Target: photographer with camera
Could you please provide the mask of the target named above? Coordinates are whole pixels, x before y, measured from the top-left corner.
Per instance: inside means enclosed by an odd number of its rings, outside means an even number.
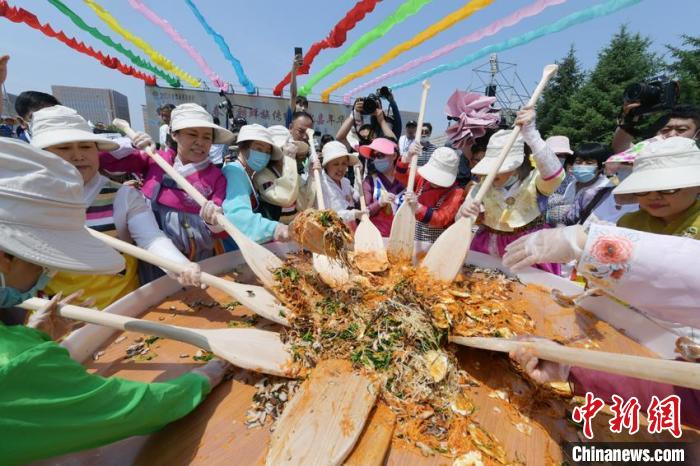
[[[689,105],[677,105],[680,94],[680,89],[677,81],[671,81],[664,77],[660,77],[649,82],[632,84],[626,88],[623,97],[623,105],[612,143],[613,152],[618,153],[627,150],[631,147],[635,137],[642,136],[637,127],[641,122],[643,117],[649,114],[663,111],[667,112],[659,118],[653,128],[657,129],[655,135],[662,138],[677,136],[698,140],[700,136],[700,113],[697,108]]]
[[[299,112],[306,112],[309,105],[308,99],[306,97],[297,95],[297,85],[296,76],[298,68],[302,65],[303,61],[302,53],[300,48],[296,48],[291,70],[290,95],[290,102],[285,117],[285,125],[289,128],[292,122],[294,113]]]
[[[340,127],[336,135],[336,140],[342,142],[350,149],[356,150],[358,145],[369,145],[375,138],[382,137],[397,142],[395,128],[400,136],[401,121],[400,112],[389,87],[383,87],[378,89],[376,94],[373,93],[364,98],[357,98],[353,105],[353,110]],[[382,108],[381,101],[382,97],[388,101],[391,116],[387,116]],[[357,144],[351,144],[348,140],[348,136],[352,131],[359,140]],[[370,116],[369,124],[364,122],[364,116]]]

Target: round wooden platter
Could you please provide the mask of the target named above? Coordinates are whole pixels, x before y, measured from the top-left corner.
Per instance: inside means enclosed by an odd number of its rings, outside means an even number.
[[[53,465],[223,465],[257,465],[263,463],[270,435],[269,424],[263,428],[249,429],[243,424],[260,375],[236,369],[233,379],[222,384],[191,414],[148,437],[136,437],[78,454],[69,455],[44,462]],[[577,429],[566,420],[566,403],[558,401],[551,406],[535,406],[532,401],[542,399],[512,368],[505,355],[484,351],[460,348],[459,361],[481,385],[469,389],[468,394],[477,408],[472,417],[504,447],[509,461],[531,465],[562,464],[560,442],[577,439]],[[552,301],[547,291],[533,285],[517,285],[513,299],[526,304],[540,336],[555,338],[569,346],[589,347],[620,353],[653,356],[652,352],[585,311],[563,308]],[[88,369],[103,375],[150,382],[170,379],[186,372],[201,363],[192,359],[198,350],[186,344],[160,339],[151,344],[150,352],[137,360],[125,359],[126,348],[143,336],[127,332],[114,335],[98,353],[99,357],[86,363]],[[254,314],[240,306],[225,306],[233,301],[230,297],[211,289],[205,291],[190,289],[172,295],[143,314],[145,319],[192,328],[219,328],[249,319]],[[449,465],[453,460],[440,456],[427,457],[400,440],[394,439],[385,463],[391,465]],[[670,436],[649,436],[643,427],[636,436],[611,436],[607,428],[607,417],[599,415],[597,419],[596,441],[670,441]],[[687,428],[679,441],[697,441],[697,434]],[[257,327],[275,330],[275,325],[259,319]],[[484,455],[484,464],[499,464]]]

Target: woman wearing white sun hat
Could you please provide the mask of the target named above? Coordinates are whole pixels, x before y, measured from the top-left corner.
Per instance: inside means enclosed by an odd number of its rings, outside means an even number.
[[[433,242],[454,222],[455,216],[465,196],[464,190],[457,184],[456,179],[459,169],[459,156],[453,149],[446,147],[440,147],[433,152],[426,164],[418,168],[415,183],[414,194],[404,194],[404,202],[415,203],[416,233],[415,237],[417,241]],[[403,184],[407,184],[409,173],[408,158],[416,156],[422,152],[422,147],[419,143],[415,143],[410,146],[408,154],[397,162],[395,173],[396,179]]]
[[[106,153],[100,154],[100,168],[108,172],[131,173],[143,180],[142,192],[148,200],[158,223],[165,234],[188,259],[197,262],[224,251],[220,241],[227,237],[220,228],[211,228],[200,217],[200,206],[144,152],[136,150],[124,157]],[[202,107],[193,103],[180,104],[172,110],[170,118],[170,135],[177,148],[165,148],[158,152],[180,174],[184,177],[207,199],[220,206],[226,196],[226,180],[221,171],[209,160],[209,152],[212,144],[227,144],[233,140],[233,133],[215,124],[211,115]],[[149,281],[161,275],[160,269],[149,266],[141,268],[143,281]],[[146,133],[139,133],[133,143],[141,149],[154,143]]]
[[[139,246],[155,254],[188,265],[187,271],[174,276],[181,284],[199,286],[200,269],[198,265],[189,261],[159,229],[152,212],[139,192],[133,188],[115,183],[99,173],[99,152],[112,150],[118,146],[112,141],[92,133],[88,124],[75,110],[62,106],[53,106],[36,111],[33,115],[31,124],[32,140],[31,144],[35,147],[49,151],[73,165],[81,173],[84,183],[84,201],[87,206],[87,226],[127,241],[133,241]],[[116,275],[79,275],[63,272],[56,275],[47,286],[47,292],[68,294],[83,289],[87,298],[94,298],[98,308],[103,308],[139,287],[137,260],[125,254],[126,266],[124,273]]]
[[[289,240],[288,227],[280,222],[266,218],[261,213],[262,203],[252,181],[255,174],[265,169],[272,160],[281,160],[283,156],[282,151],[275,143],[269,130],[260,124],[252,124],[241,127],[237,141],[239,151],[237,161],[224,165],[223,172],[226,179],[226,193],[225,200],[221,207],[210,201],[203,208],[201,212],[202,218],[209,223],[216,224],[216,213],[222,213],[245,235],[257,243],[265,243],[272,240],[285,242]],[[231,240],[225,240],[226,250],[236,247]]]
[[[564,169],[555,153],[540,136],[535,125],[535,110],[529,106],[519,111],[516,123],[522,127],[521,135],[510,149],[494,180],[492,187],[486,194],[483,200],[483,217],[479,231],[475,235],[471,245],[471,249],[498,257],[504,254],[506,246],[520,237],[537,230],[550,227],[544,222],[548,197],[555,192],[565,177]],[[492,171],[500,153],[510,136],[511,130],[500,130],[490,138],[485,156],[472,170],[473,174],[485,176]],[[479,217],[482,206],[472,200],[481,185],[477,184],[469,195],[460,209],[458,216],[466,216]],[[540,269],[556,274],[561,273],[559,264],[544,264],[536,265]],[[532,150],[532,159],[535,167],[525,156],[525,141]]]
[[[32,314],[27,325],[0,326],[0,457],[6,465],[22,464],[83,449],[92,448],[128,437],[152,432],[191,412],[221,380],[227,367],[219,359],[172,380],[148,384],[90,374],[54,341],[70,330],[74,322],[59,316],[55,311],[60,299],[58,294],[47,307]],[[85,208],[81,175],[68,163],[52,154],[16,140],[0,138],[0,229],[0,309],[2,313],[40,291],[53,271],[60,270],[86,274],[115,274],[124,268],[124,260],[120,255],[87,233],[84,226]]]
[[[330,141],[324,147],[322,151],[323,160],[322,164],[323,170],[321,178],[323,194],[326,208],[334,210],[343,221],[350,227],[355,227],[357,219],[361,217],[363,212],[355,207],[359,200],[359,192],[355,190],[346,176],[349,168],[360,163],[357,155],[348,151],[347,147],[343,143],[336,141]]]

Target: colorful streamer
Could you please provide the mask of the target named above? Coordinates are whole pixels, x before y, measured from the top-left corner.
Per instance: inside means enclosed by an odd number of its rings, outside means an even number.
[[[472,0],[460,8],[447,15],[438,21],[434,23],[419,33],[411,39],[401,43],[367,66],[357,71],[346,76],[326,89],[321,94],[321,100],[327,103],[330,93],[339,88],[358,78],[366,75],[402,54],[414,48],[438,34],[471,16],[473,14],[490,5],[495,0]]]
[[[163,70],[155,66],[145,59],[137,55],[119,43],[114,42],[110,37],[103,34],[95,28],[90,26],[68,7],[58,0],[47,0],[51,4],[64,14],[77,26],[102,42],[128,57],[132,63],[142,68],[147,69],[163,79],[172,87],[181,87],[180,81],[175,77],[168,74]]]
[[[440,65],[424,72],[406,81],[392,85],[390,89],[399,89],[422,81],[430,77],[443,72],[457,69],[486,56],[526,44],[536,39],[600,17],[606,16],[641,2],[643,0],[609,0],[604,3],[580,10],[550,24],[491,46],[485,47],[476,52],[469,55],[461,60],[450,63]]]
[[[558,5],[566,2],[568,0],[538,0],[533,3],[516,11],[508,16],[500,19],[456,41],[438,49],[428,54],[413,60],[401,66],[391,70],[353,89],[344,95],[344,99],[345,103],[351,103],[351,97],[368,88],[372,87],[385,80],[396,75],[406,72],[428,62],[452,52],[454,50],[467,44],[476,42],[484,38],[494,35],[506,27],[514,26],[524,19],[538,15],[540,13],[548,7]]]
[[[326,38],[313,44],[304,57],[302,65],[297,70],[297,75],[301,75],[308,74],[310,67],[318,53],[323,50],[329,48],[337,48],[343,45],[347,38],[347,33],[351,30],[369,13],[373,11],[376,5],[381,0],[360,0],[355,5],[334,27],[330,32]],[[291,82],[291,71],[285,77],[273,90],[274,95],[280,96],[284,87]]]
[[[385,35],[394,27],[417,13],[432,0],[405,0],[394,12],[377,26],[363,35],[336,59],[325,67],[318,73],[310,78],[306,84],[299,89],[299,95],[306,96],[312,91],[314,85],[322,79],[357,55],[364,48]]]
[[[56,32],[48,23],[42,25],[36,16],[23,8],[10,7],[6,1],[0,0],[0,15],[15,23],[24,23],[50,37],[57,39],[69,47],[79,52],[94,58],[106,67],[117,70],[124,74],[143,80],[148,85],[154,86],[156,82],[155,76],[149,75],[138,71],[134,68],[123,63],[118,59],[102,53],[73,38],[69,38],[61,31]]]
[[[226,59],[232,64],[240,84],[245,87],[247,92],[253,95],[256,91],[256,87],[247,77],[239,60],[233,56],[229,47],[224,38],[210,26],[201,13],[191,0],[184,0],[207,33],[212,36],[214,40]]]
[[[204,59],[184,37],[176,31],[168,21],[160,17],[146,6],[141,0],[128,0],[131,6],[154,24],[158,26],[197,63],[204,74],[209,78],[216,88],[220,90],[227,90],[227,83],[222,79],[212,70]]]
[[[156,51],[145,41],[120,25],[118,21],[103,7],[93,0],[83,0],[108,27],[141,50],[156,64],[167,71],[179,77],[193,87],[201,87],[200,81],[182,70],[161,54]]]

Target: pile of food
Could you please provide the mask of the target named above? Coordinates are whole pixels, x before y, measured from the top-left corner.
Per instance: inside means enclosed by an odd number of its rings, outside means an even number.
[[[308,250],[347,262],[349,251],[352,247],[352,234],[346,225],[334,210],[320,210],[308,209],[296,215],[289,227],[291,238]]]
[[[478,450],[500,463],[507,463],[505,448],[471,417],[477,408],[469,395],[469,388],[481,385],[457,359],[457,347],[448,342],[448,335],[509,337],[534,333],[535,324],[526,312],[527,304],[511,298],[517,282],[497,271],[471,268],[451,283],[435,282],[423,271],[408,263],[395,264],[383,274],[354,274],[351,283],[342,290],[331,289],[320,280],[311,265],[308,254],[291,255],[282,267],[274,272],[277,282],[276,294],[292,312],[288,317],[292,327],[281,331],[283,340],[290,344],[295,363],[304,371],[313,368],[319,360],[333,358],[350,360],[358,370],[369,371],[382,381],[381,400],[397,414],[395,436],[417,447],[425,454],[442,454],[453,457]],[[252,409],[248,419],[259,419],[259,413]]]

